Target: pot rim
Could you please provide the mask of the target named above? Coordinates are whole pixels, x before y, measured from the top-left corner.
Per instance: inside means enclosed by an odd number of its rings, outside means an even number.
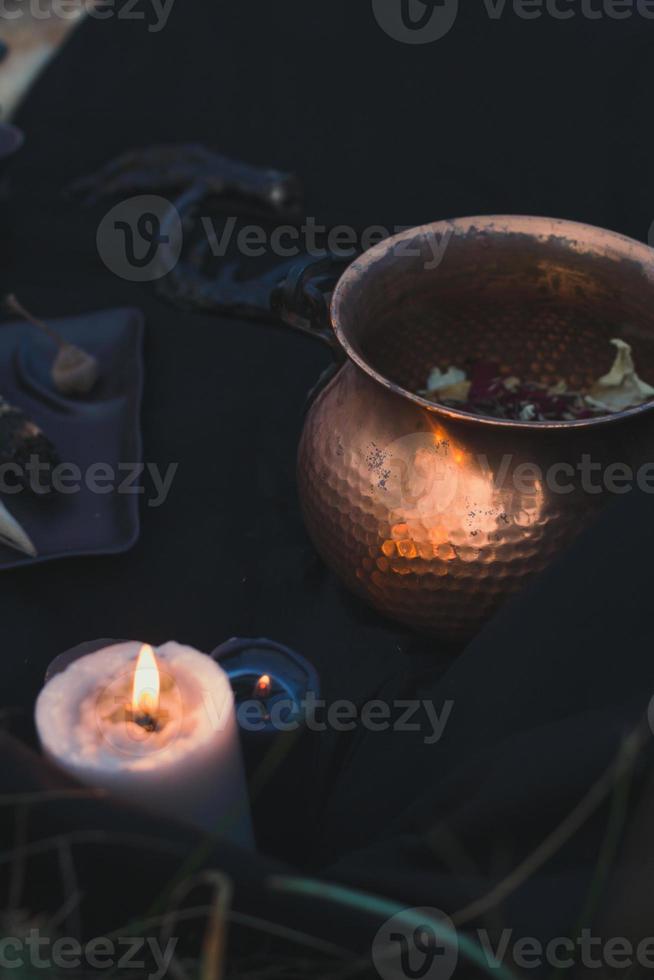
[[[352,345],[343,327],[341,312],[347,300],[347,294],[356,284],[361,275],[401,243],[426,234],[463,234],[475,231],[528,235],[544,242],[554,237],[583,252],[591,249],[599,255],[637,263],[654,284],[654,249],[627,236],[596,226],[564,219],[526,215],[481,215],[432,222],[411,228],[386,239],[367,251],[349,266],[339,280],[332,295],[330,313],[332,326],[339,343],[351,361],[380,385],[435,415],[452,420],[489,426],[532,431],[582,429],[613,423],[654,411],[654,400],[613,413],[586,419],[550,421],[527,421],[497,418],[468,412],[437,404],[393,382],[374,368]]]

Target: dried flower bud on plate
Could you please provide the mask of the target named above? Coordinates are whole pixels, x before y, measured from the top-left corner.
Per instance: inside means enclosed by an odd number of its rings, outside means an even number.
[[[52,475],[52,471],[59,461],[55,448],[39,427],[18,408],[11,405],[0,396],[0,465],[11,466],[5,477],[6,483],[15,478],[15,484],[26,488],[30,486],[28,465],[33,461],[46,468],[44,476]],[[47,480],[42,482],[47,486]]]
[[[56,390],[64,395],[82,395],[89,394],[98,380],[100,373],[100,367],[96,358],[79,347],[64,340],[62,336],[47,323],[33,316],[18,300],[14,295],[5,296],[4,306],[7,311],[18,315],[33,325],[56,344],[58,351],[51,369],[52,381]]]
[[[94,388],[99,376],[99,365],[97,359],[80,348],[69,343],[64,343],[60,348],[51,369],[52,380],[56,389],[63,394],[87,394]]]

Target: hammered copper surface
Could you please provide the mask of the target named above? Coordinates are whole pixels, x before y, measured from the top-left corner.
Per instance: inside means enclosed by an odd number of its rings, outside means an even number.
[[[547,383],[563,377],[571,387],[592,383],[614,360],[610,339],[621,335],[633,345],[641,376],[654,383],[654,262],[649,248],[603,230],[548,219],[482,218],[426,226],[384,243],[358,260],[341,280],[333,297],[332,313],[337,335],[351,358],[315,403],[307,419],[299,450],[299,487],[306,523],[320,553],[346,584],[382,612],[421,632],[457,638],[472,636],[501,603],[547,565],[609,499],[607,493],[589,494],[575,477],[573,493],[561,493],[560,463],[577,466],[585,453],[604,466],[616,460],[636,466],[650,455],[652,420],[650,405],[597,421],[569,423],[516,423],[478,418],[425,403],[413,393],[424,385],[430,369],[481,357],[498,361],[504,372]],[[425,258],[444,240],[448,243],[439,266],[425,270]],[[407,255],[407,242],[417,254]]]

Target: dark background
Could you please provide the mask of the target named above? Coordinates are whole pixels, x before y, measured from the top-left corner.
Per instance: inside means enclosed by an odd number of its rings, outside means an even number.
[[[650,695],[649,566],[652,538],[649,501],[629,499],[456,660],[452,650],[392,625],[347,596],[314,555],[298,511],[293,465],[306,393],[328,361],[320,347],[272,326],[180,312],[158,299],[151,285],[136,286],[114,277],[98,258],[94,234],[108,204],[86,210],[62,194],[64,187],[126,149],[161,142],[202,141],[235,158],[296,172],[307,187],[307,213],[326,223],[409,225],[447,217],[487,213],[527,213],[581,220],[646,240],[654,215],[652,187],[651,60],[654,24],[635,14],[629,19],[522,20],[509,9],[495,22],[480,3],[465,3],[451,32],[437,43],[411,47],[390,39],[377,25],[367,0],[257,2],[178,0],[165,30],[154,34],[140,21],[90,21],[77,32],[34,88],[17,119],[28,138],[13,162],[0,283],[41,314],[56,316],[116,306],[138,306],[146,315],[146,385],[143,418],[145,460],[161,465],[181,464],[170,498],[160,510],[144,508],[141,541],[123,557],[73,560],[3,574],[0,589],[3,659],[1,703],[20,709],[12,729],[31,741],[31,710],[49,660],[80,641],[101,636],[140,638],[156,644],[174,638],[208,651],[230,635],[267,635],[298,649],[318,665],[326,696],[361,699],[378,691],[456,701],[444,741],[429,749],[410,737],[328,737],[296,754],[291,785],[266,823],[266,849],[305,867],[416,904],[453,910],[484,891],[535,846],[574,805],[609,762],[626,727],[643,713]],[[606,830],[607,813],[603,811],[508,904],[509,924],[536,936],[560,933],[578,920]],[[418,834],[444,822],[473,860],[458,866],[452,850],[425,846]],[[289,844],[288,823],[297,829],[296,852]]]

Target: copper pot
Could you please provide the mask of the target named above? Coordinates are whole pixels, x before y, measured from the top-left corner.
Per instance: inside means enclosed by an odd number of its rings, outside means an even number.
[[[654,383],[654,253],[643,244],[599,228],[546,218],[490,216],[430,224],[388,239],[356,260],[341,277],[331,298],[331,321],[337,346],[348,356],[308,413],[299,449],[298,472],[300,499],[309,532],[323,558],[347,586],[383,613],[424,633],[460,639],[472,636],[503,601],[544,568],[612,496],[604,484],[606,468],[618,461],[636,472],[649,457],[652,434],[652,403],[597,419],[551,423],[497,420],[435,405],[418,395],[433,366],[461,365],[470,357],[496,361],[524,379],[550,383],[562,378],[574,389],[590,384],[610,368],[615,351],[608,341],[619,335],[632,345],[640,376]],[[615,487],[629,485],[628,470],[609,470]],[[305,308],[317,313],[316,288],[304,291]]]

